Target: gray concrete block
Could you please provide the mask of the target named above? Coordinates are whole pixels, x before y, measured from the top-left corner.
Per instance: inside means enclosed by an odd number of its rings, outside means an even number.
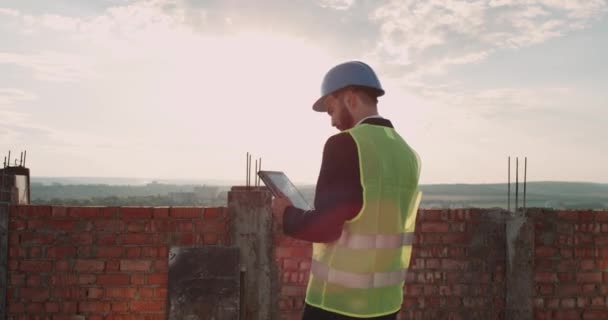
[[[239,319],[240,272],[239,249],[235,247],[171,247],[169,255],[168,312],[168,320],[206,320]]]

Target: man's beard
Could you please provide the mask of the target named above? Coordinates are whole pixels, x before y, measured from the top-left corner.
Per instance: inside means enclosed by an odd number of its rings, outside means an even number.
[[[341,131],[347,130],[352,128],[355,125],[353,116],[352,115],[343,103],[342,107],[342,111],[340,115],[340,126],[337,128]]]

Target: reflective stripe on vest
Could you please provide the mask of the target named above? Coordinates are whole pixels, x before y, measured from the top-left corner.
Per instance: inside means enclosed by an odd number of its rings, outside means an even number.
[[[414,232],[409,232],[398,234],[385,235],[387,234],[372,235],[352,234],[344,230],[337,243],[337,245],[352,249],[384,249],[397,248],[408,245],[412,245],[414,236]]]
[[[362,274],[343,271],[332,269],[322,263],[312,259],[311,268],[311,273],[319,279],[348,288],[364,289],[367,288],[380,288],[399,284],[404,281],[407,273],[407,269],[400,270],[391,272]]]

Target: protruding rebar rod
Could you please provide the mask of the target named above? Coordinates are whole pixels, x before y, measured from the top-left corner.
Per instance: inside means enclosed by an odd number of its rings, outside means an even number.
[[[518,173],[518,156],[516,159],[516,174],[515,191],[515,206],[514,208],[516,213],[518,210]]]
[[[526,196],[527,191],[526,187],[527,179],[527,157],[525,157],[524,168],[524,182],[523,201],[523,209],[525,213],[526,207]]]
[[[510,213],[510,199],[511,193],[510,195],[511,189],[510,181],[511,167],[510,168],[511,161],[510,163],[511,158],[509,155],[508,160],[508,204],[507,208]]]
[[[24,151],[23,165],[25,168],[26,164],[26,158],[27,150]]]

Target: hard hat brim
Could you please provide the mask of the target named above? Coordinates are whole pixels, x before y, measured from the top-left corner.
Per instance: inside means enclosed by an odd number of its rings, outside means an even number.
[[[324,102],[324,98],[327,96],[322,96],[314,103],[312,109],[317,112],[327,112],[327,108]]]

